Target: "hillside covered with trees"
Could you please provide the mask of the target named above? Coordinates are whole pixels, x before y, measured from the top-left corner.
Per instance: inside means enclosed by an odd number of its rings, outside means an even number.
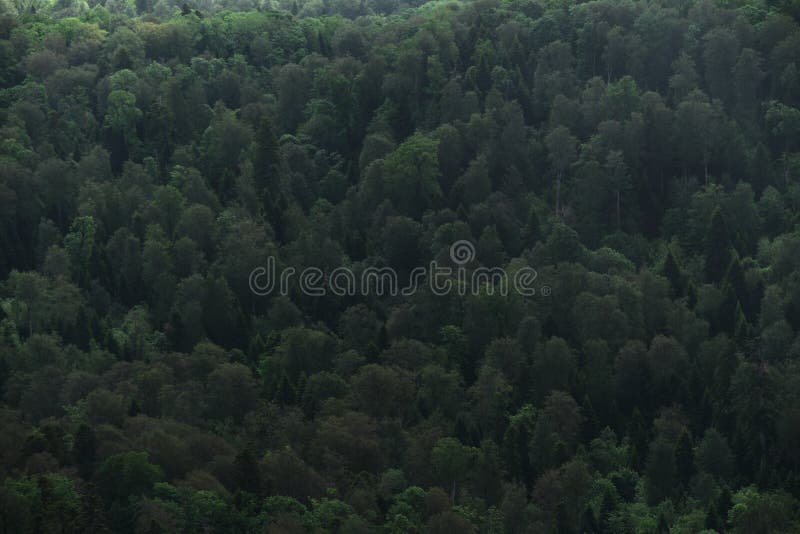
[[[399,3],[395,0],[0,0],[0,533],[569,533],[800,533],[800,4],[794,0],[490,0]],[[249,274],[275,257],[280,268],[392,267],[403,276],[433,260],[447,263],[451,245],[460,239],[475,243],[475,266],[536,269],[538,294],[448,294],[309,296],[293,286],[288,295],[256,295]]]

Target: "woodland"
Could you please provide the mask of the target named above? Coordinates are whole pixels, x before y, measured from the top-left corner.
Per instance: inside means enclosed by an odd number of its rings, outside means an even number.
[[[800,4],[797,0],[411,0],[0,0],[0,533],[484,533],[763,534],[800,532]],[[281,268],[392,268],[402,276],[432,261],[448,263],[453,242],[473,242],[477,254],[467,268],[536,269],[537,295],[500,294],[487,285],[475,294],[352,295],[254,294],[250,273],[273,257]]]

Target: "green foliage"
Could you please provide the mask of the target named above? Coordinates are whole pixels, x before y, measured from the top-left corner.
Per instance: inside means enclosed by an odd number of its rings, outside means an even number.
[[[160,467],[149,462],[147,452],[128,452],[112,455],[101,463],[97,470],[96,476],[101,493],[107,500],[123,502],[132,496],[138,496],[150,493],[153,489],[153,485],[163,479],[163,473]]]
[[[0,530],[6,532],[797,532],[800,292],[798,213],[800,205],[800,36],[797,2],[433,2],[282,0],[275,2],[70,1],[0,1]],[[307,294],[297,280],[299,269],[318,266],[327,282],[334,267],[394,269],[404,281],[429,262],[454,267],[449,247],[459,239],[472,242],[476,256],[448,279],[457,289],[440,296],[422,287],[412,294]],[[474,295],[457,278],[481,267],[503,269],[510,278],[533,268],[532,296],[486,284]],[[250,273],[274,260],[277,274],[294,270],[281,294],[255,295]]]

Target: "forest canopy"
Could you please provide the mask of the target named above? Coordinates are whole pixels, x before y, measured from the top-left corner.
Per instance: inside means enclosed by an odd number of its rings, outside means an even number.
[[[800,531],[800,6],[796,0],[474,0],[195,0],[0,0],[0,533],[82,532],[353,533],[771,533]],[[473,294],[343,295],[255,294],[248,277],[272,258],[282,268],[390,268],[406,277],[417,266],[447,259],[455,241],[475,245],[473,268],[534,269],[543,290],[532,296],[483,289]]]

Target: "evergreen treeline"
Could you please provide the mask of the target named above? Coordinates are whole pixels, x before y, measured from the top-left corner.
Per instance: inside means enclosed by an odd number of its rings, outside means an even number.
[[[800,4],[792,0],[649,1],[483,0],[400,4],[392,0],[223,1],[127,0],[0,0],[0,287],[0,533],[312,532],[659,533],[787,533],[800,531]],[[477,263],[509,271],[533,266],[552,295],[434,295],[424,290],[407,297],[254,295],[248,285],[249,273],[275,256],[280,267],[391,267],[404,274],[435,259],[447,261],[450,245],[461,238],[477,244]]]

